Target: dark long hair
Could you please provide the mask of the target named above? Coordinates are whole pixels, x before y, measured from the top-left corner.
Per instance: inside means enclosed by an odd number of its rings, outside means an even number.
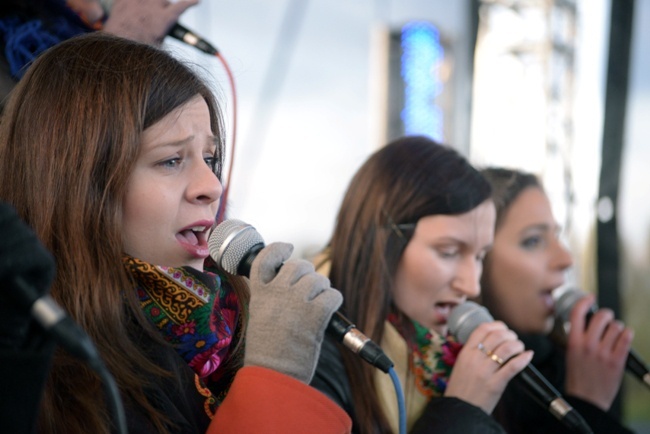
[[[490,184],[492,189],[492,198],[494,202],[496,210],[496,215],[495,232],[500,228],[508,211],[513,203],[523,191],[529,188],[543,189],[539,180],[535,175],[518,170],[506,168],[488,167],[480,171]],[[481,293],[479,301],[498,317],[499,308],[498,301],[492,296],[491,269],[490,265],[491,257],[489,251],[484,260],[484,271],[481,277]]]
[[[15,89],[8,103],[0,128],[0,199],[13,204],[25,221],[32,226],[44,244],[55,256],[58,271],[50,293],[89,334],[116,380],[125,399],[143,409],[159,432],[168,432],[167,418],[145,394],[143,379],[171,375],[152,362],[130,334],[127,326],[135,319],[143,330],[153,331],[139,309],[132,283],[123,266],[122,208],[127,182],[139,154],[142,133],[175,109],[200,95],[209,107],[212,132],[218,140],[216,175],[220,176],[223,159],[223,125],[218,105],[207,85],[188,67],[158,48],[97,32],[67,40],[50,49],[37,59]],[[99,379],[79,360],[57,353],[54,358],[40,417],[40,431],[51,433],[109,433],[111,425],[105,410]],[[233,277],[238,294],[245,294],[245,286]]]
[[[343,309],[348,317],[373,341],[380,343],[384,332],[384,322],[392,306],[391,289],[400,258],[413,233],[413,229],[395,230],[395,228],[412,228],[422,217],[441,214],[448,215],[462,214],[475,208],[490,197],[490,187],[483,177],[455,150],[424,137],[403,137],[376,151],[361,167],[351,181],[338,213],[335,229],[329,244],[329,258],[331,262],[330,280],[333,286],[341,291],[344,297]],[[344,362],[351,383],[356,421],[362,433],[382,433],[391,431],[379,404],[373,378],[374,369],[347,351],[342,351]]]

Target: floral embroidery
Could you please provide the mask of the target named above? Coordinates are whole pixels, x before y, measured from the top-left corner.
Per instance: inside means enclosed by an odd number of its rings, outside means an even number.
[[[195,383],[198,392],[206,398],[205,408],[208,416],[212,417],[216,408],[226,394],[223,393],[216,399],[205,384],[213,385],[217,380],[222,386],[218,389],[227,391],[235,372],[228,368],[225,373],[219,370],[222,363],[230,354],[230,348],[237,325],[239,314],[239,305],[235,293],[219,275],[212,273],[201,273],[188,267],[176,268],[154,266],[126,255],[123,261],[137,283],[136,293],[145,316],[161,333],[165,340],[170,343],[196,374]]]
[[[410,367],[415,376],[415,384],[419,391],[427,397],[440,396],[444,393],[450,375],[457,356],[462,347],[460,343],[456,342],[450,334],[444,338],[437,333],[426,328],[413,320],[407,319],[402,321],[394,314],[389,314],[388,320],[398,331],[405,340],[411,352]]]

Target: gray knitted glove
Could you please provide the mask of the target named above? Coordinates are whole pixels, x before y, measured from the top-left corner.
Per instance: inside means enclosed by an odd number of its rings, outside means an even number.
[[[315,272],[312,264],[305,260],[288,260],[293,250],[293,246],[285,243],[272,243],[260,251],[252,264],[250,275],[251,298],[250,303],[250,318],[247,332],[244,365],[254,365],[269,368],[286,374],[308,384],[311,380],[316,367],[325,330],[332,315],[342,303],[342,297],[339,291],[332,289],[327,278]]]
[[[155,45],[160,45],[172,26],[186,9],[197,4],[199,0],[182,0],[175,2],[171,2],[164,0],[114,0],[107,20],[102,29],[106,32],[137,41]]]

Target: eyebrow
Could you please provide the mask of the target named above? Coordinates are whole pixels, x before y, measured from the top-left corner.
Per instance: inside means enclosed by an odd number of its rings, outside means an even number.
[[[196,136],[192,135],[188,137],[180,140],[160,143],[155,143],[151,146],[146,149],[149,150],[164,148],[175,148],[182,147],[193,141]],[[217,149],[219,144],[219,139],[215,136],[209,136],[207,137],[209,145],[213,146]]]
[[[537,223],[539,224],[534,224],[524,227],[519,233],[524,234],[529,231],[533,230],[550,231],[556,233],[562,232],[562,227],[557,223],[550,225],[546,223]]]

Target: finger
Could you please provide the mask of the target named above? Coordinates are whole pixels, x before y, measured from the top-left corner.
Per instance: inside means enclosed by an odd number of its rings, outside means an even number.
[[[478,344],[482,342],[485,346],[484,341],[487,337],[490,332],[494,331],[503,330],[507,330],[507,326],[503,322],[499,321],[493,321],[480,324],[470,335],[465,344],[465,346],[473,348],[478,348]]]
[[[315,274],[314,266],[309,261],[298,259],[293,259],[285,262],[277,273],[277,278],[288,286],[293,286],[304,276],[311,274]]]
[[[593,305],[596,297],[592,294],[588,294],[577,302],[571,312],[570,317],[570,323],[571,325],[569,335],[570,339],[572,334],[575,336],[582,334],[586,328],[586,321],[587,314]]]
[[[511,341],[518,341],[518,337],[512,330],[508,329],[498,329],[489,331],[488,333],[482,341],[486,349],[493,352],[501,345],[506,342]],[[520,350],[523,351],[523,348]]]
[[[609,353],[614,351],[614,347],[618,338],[623,331],[625,327],[621,321],[613,320],[607,325],[601,340],[601,346],[603,350]]]
[[[613,351],[616,357],[626,358],[630,351],[634,336],[634,330],[627,327],[625,327],[618,337],[613,347]]]
[[[516,375],[524,369],[532,360],[534,354],[532,350],[527,350],[513,357],[501,366],[501,368],[496,371],[495,376],[498,381],[503,381],[507,382],[511,380]]]
[[[324,276],[317,273],[313,272],[302,277],[298,283],[298,285],[305,285],[310,289],[306,295],[306,300],[310,301],[320,296],[320,294],[327,290],[331,288],[331,284],[328,278]]]
[[[587,325],[586,336],[588,344],[595,347],[602,340],[608,326],[614,319],[614,314],[612,310],[607,308],[601,308],[594,314]]]
[[[283,263],[290,257],[293,250],[293,245],[286,243],[275,242],[269,245],[261,250],[253,262],[251,272],[251,279],[259,280],[265,284],[274,279]]]
[[[506,361],[525,351],[525,347],[522,341],[518,340],[508,340],[501,343],[491,352],[499,355],[498,356],[503,360]]]
[[[313,300],[315,302],[324,307],[322,308],[332,314],[342,305],[343,299],[342,294],[337,290],[329,287],[324,290],[318,293]]]
[[[174,3],[170,3],[168,7],[168,11],[172,17],[173,16],[177,18],[181,15],[189,8],[198,4],[200,2],[197,0],[182,0]]]

